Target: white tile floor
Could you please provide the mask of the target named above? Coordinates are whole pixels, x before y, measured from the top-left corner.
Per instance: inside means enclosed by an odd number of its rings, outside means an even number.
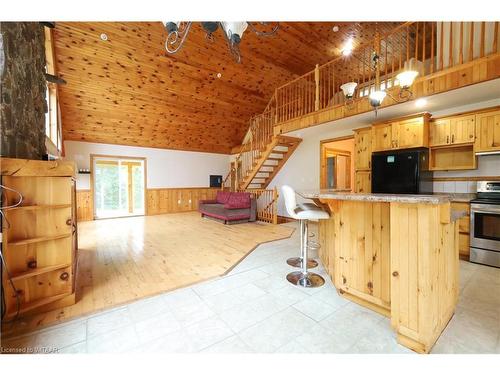
[[[312,353],[413,353],[397,343],[389,319],[346,300],[338,295],[321,266],[314,270],[325,277],[326,285],[316,289],[303,289],[289,285],[284,276],[293,269],[285,263],[285,259],[298,254],[297,230],[291,238],[261,245],[242,262],[227,276],[187,288],[145,299],[104,312],[2,342],[4,347],[51,348],[60,353],[149,352],[178,352],[245,353],[249,352]],[[500,270],[461,261],[460,298],[455,315],[433,349],[433,353],[500,353]]]

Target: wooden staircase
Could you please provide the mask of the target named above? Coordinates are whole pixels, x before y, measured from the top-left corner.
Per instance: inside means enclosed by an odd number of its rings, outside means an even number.
[[[233,162],[229,172],[222,184],[222,188],[228,190],[262,190],[266,188],[291,155],[299,145],[302,139],[274,133],[277,116],[276,99],[274,94],[264,112],[251,118],[249,122],[249,128],[239,149],[239,152]]]
[[[238,188],[241,189],[263,189],[267,187],[274,177],[283,166],[298,146],[302,140],[300,138],[278,135],[272,137],[271,142],[261,151],[259,150],[257,156],[252,164],[252,168],[248,170],[244,176],[240,180]]]

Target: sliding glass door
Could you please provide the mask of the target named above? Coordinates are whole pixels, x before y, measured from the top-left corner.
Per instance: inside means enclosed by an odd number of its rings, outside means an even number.
[[[143,159],[104,157],[99,157],[95,156],[93,160],[94,203],[94,213],[96,218],[106,218],[136,215],[144,215],[145,171]]]

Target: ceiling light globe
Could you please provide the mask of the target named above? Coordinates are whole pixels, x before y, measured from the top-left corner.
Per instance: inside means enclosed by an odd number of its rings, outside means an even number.
[[[245,22],[222,22],[222,24],[223,28],[226,33],[226,35],[234,41],[234,42],[239,43],[244,32],[247,28],[249,23]]]
[[[369,97],[370,103],[373,107],[379,107],[386,96],[386,92],[382,90],[378,90],[370,93]]]
[[[353,98],[355,90],[358,84],[355,82],[349,82],[344,84],[339,88],[341,88],[346,98],[349,99]]]
[[[413,83],[415,79],[418,75],[418,71],[409,70],[408,71],[404,71],[400,73],[396,76],[397,81],[398,79],[399,85],[403,88],[410,88]]]

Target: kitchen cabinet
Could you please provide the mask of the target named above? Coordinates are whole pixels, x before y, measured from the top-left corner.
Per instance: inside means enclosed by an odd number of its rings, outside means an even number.
[[[430,146],[443,146],[449,144],[450,134],[450,122],[451,122],[449,118],[445,118],[443,119],[438,119],[431,121],[430,126]]]
[[[399,119],[389,122],[374,125],[372,132],[373,139],[372,144],[372,151],[383,151],[424,147],[428,147],[429,143],[429,114],[426,113],[406,118]]]
[[[494,111],[480,113],[476,115],[476,133],[475,152],[481,152],[500,151],[500,110],[496,110]]]
[[[468,260],[470,253],[469,241],[470,237],[470,204],[461,202],[452,202],[451,205],[452,209],[460,211],[466,211],[467,215],[459,219],[459,256],[463,259]]]
[[[372,135],[371,134],[372,132],[371,127],[355,130],[354,141],[354,145],[355,157],[354,164],[355,170],[370,170],[371,168]]]
[[[356,171],[355,174],[355,192],[358,193],[370,193],[371,191],[371,171]]]
[[[390,150],[395,148],[395,140],[393,136],[393,123],[383,124],[374,126],[372,130],[372,150],[373,152]]]
[[[468,115],[451,117],[433,120],[430,124],[430,141],[429,143],[431,147],[440,146],[464,144],[473,143],[475,139],[475,114],[470,114]]]

